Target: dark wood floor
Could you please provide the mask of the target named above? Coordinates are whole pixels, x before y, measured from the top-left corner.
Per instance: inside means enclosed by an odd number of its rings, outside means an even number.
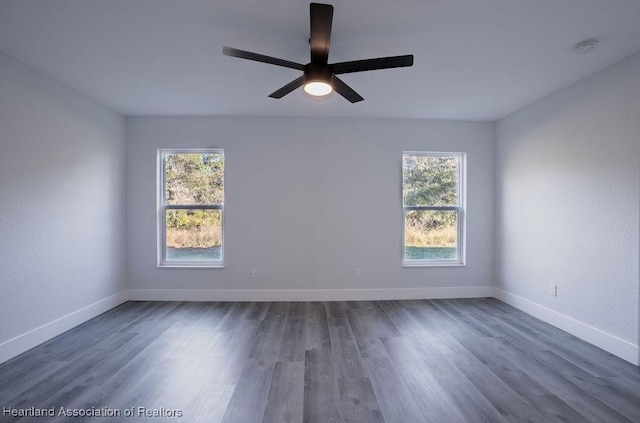
[[[1,365],[0,369],[0,422],[43,422],[66,421],[125,422],[312,422],[596,422],[640,422],[640,369],[494,299],[359,302],[216,303],[128,302]],[[118,418],[11,417],[10,412],[32,408],[50,410],[106,411],[103,406],[120,413]],[[141,417],[139,408],[165,417]],[[124,417],[133,408],[133,417]]]

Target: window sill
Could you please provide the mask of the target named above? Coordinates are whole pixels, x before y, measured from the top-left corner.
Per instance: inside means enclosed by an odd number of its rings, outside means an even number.
[[[429,262],[423,261],[402,261],[402,268],[411,268],[434,267],[464,267],[467,265],[463,262],[436,261]]]
[[[159,268],[220,268],[218,269],[224,268],[224,263],[160,263],[156,266]]]

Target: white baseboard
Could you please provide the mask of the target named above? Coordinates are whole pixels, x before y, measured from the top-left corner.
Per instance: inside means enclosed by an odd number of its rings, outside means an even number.
[[[493,288],[489,286],[471,286],[467,287],[446,287],[379,289],[333,289],[299,290],[228,290],[206,289],[129,289],[129,299],[139,301],[278,301],[339,301],[428,299],[445,298],[462,298],[493,297]]]
[[[20,335],[4,342],[0,343],[0,364],[48,340],[91,319],[92,318],[109,310],[128,300],[128,292],[125,290],[82,308]]]
[[[534,302],[527,299],[503,290],[499,288],[494,288],[494,297],[533,316],[569,333],[604,350],[625,360],[637,366],[640,365],[639,346],[610,334]]]

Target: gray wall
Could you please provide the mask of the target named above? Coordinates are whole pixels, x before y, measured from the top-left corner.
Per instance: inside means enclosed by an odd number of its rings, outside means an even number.
[[[127,118],[127,211],[128,281],[132,289],[186,289],[259,290],[364,289],[491,286],[493,278],[493,226],[494,182],[493,125],[488,123],[395,120],[251,118],[141,118]],[[226,155],[225,269],[169,269],[156,267],[156,149],[178,147],[223,147]],[[401,155],[403,150],[463,151],[468,153],[468,178],[467,267],[401,268]],[[362,268],[362,278],[354,278],[355,267]],[[251,279],[251,268],[258,268],[259,278]]]
[[[124,190],[124,117],[44,75],[0,54],[0,288],[0,348],[2,343],[122,291],[125,287]]]
[[[498,286],[504,290],[611,336],[625,341],[637,350],[638,340],[640,137],[640,52],[612,66],[497,122],[497,179],[498,186],[497,228]],[[558,297],[549,296],[549,283],[558,284]]]

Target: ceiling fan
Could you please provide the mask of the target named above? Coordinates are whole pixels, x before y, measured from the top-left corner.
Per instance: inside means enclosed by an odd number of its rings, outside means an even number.
[[[270,94],[269,97],[279,99],[301,86],[304,86],[304,91],[313,96],[325,96],[334,90],[353,104],[365,99],[361,96],[335,75],[350,73],[392,68],[413,66],[413,55],[407,55],[368,59],[328,64],[328,58],[332,24],[333,6],[328,4],[310,3],[310,39],[311,61],[305,65],[273,57],[228,47],[223,47],[223,54],[229,56],[271,64],[303,71],[303,75]]]

